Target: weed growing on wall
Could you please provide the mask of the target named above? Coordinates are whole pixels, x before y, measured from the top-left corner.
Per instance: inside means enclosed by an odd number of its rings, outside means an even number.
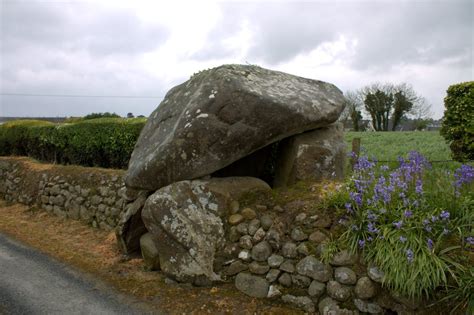
[[[467,270],[471,264],[468,253],[474,249],[474,168],[469,165],[463,165],[452,173],[446,170],[433,170],[426,158],[417,152],[411,151],[406,159],[399,158],[399,165],[394,168],[378,164],[364,156],[358,159],[348,185],[349,197],[345,205],[345,212],[340,221],[347,228],[340,238],[353,251],[361,251],[367,262],[374,263],[385,273],[384,285],[403,295],[411,297],[429,296],[441,287],[446,288],[454,283],[460,286],[462,276],[465,283],[472,283],[465,280]]]

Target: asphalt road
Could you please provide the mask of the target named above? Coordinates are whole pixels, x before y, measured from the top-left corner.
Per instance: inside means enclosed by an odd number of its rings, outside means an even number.
[[[60,263],[37,251],[27,247],[0,233],[0,315],[9,314],[136,314],[151,313],[138,304],[134,305],[133,300],[116,292],[102,284]]]

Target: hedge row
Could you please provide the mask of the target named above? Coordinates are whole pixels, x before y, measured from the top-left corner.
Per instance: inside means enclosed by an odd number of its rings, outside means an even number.
[[[9,122],[0,126],[0,155],[16,155],[29,156],[42,161],[53,163],[70,164],[111,168],[127,168],[129,159],[139,135],[147,119],[104,118],[82,121],[70,124],[53,124],[48,122],[27,120]]]
[[[474,160],[474,81],[450,85],[447,91],[447,95],[444,101],[446,109],[444,115],[443,123],[441,133],[450,145],[453,158],[459,161]]]

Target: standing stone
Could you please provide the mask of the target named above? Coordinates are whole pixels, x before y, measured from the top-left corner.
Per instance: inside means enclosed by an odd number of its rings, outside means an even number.
[[[259,298],[263,298],[267,297],[269,289],[269,283],[264,279],[260,277],[252,275],[246,272],[240,272],[235,279],[235,285],[238,290],[249,296]]]
[[[342,179],[344,176],[343,172],[344,168],[346,146],[343,135],[343,128],[342,124],[334,124],[329,126],[290,137],[282,141],[279,147],[281,151],[277,161],[274,187],[284,187],[293,184],[298,181],[307,180],[338,179]]]
[[[346,101],[341,91],[331,84],[299,77],[254,66],[238,65],[226,65],[198,73],[186,82],[171,89],[162,102],[150,116],[138,139],[131,157],[125,180],[127,187],[137,188],[152,191],[178,181],[205,176],[223,168],[257,150],[277,141],[302,132],[327,126],[337,120],[344,107]]]

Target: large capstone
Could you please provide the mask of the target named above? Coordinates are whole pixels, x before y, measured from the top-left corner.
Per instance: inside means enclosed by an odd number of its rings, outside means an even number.
[[[161,188],[148,198],[142,211],[143,222],[150,233],[158,251],[161,270],[168,276],[181,282],[209,284],[220,279],[213,269],[213,265],[217,254],[225,246],[224,231],[224,223],[232,200],[237,200],[242,193],[253,191],[269,190],[270,188],[266,183],[256,178],[244,177],[234,177],[232,178],[215,178],[207,180],[185,181],[178,182]]]
[[[141,133],[131,157],[128,171],[125,180],[128,187],[143,189],[152,191],[178,181],[197,178],[213,173],[258,150],[287,137],[307,131],[324,127],[336,121],[344,107],[345,100],[340,90],[332,84],[300,77],[255,66],[241,65],[226,65],[198,73],[186,82],[171,89],[157,109],[152,113]]]

